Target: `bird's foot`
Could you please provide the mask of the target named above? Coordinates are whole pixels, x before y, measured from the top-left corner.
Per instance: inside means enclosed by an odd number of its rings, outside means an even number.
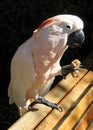
[[[62,110],[62,109],[58,104],[50,102],[43,97],[41,96],[36,96],[36,97],[35,101],[30,104],[30,108],[31,107],[35,104],[43,104],[50,107],[54,109],[56,109],[61,112]]]
[[[78,77],[79,73],[79,68],[82,66],[80,61],[77,59],[76,59],[72,61],[71,64],[63,66],[62,67],[61,71],[62,73],[63,78],[66,79],[66,75],[69,73],[70,73],[74,76],[72,77]]]

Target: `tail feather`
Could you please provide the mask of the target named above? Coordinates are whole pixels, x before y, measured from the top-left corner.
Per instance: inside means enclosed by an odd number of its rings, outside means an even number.
[[[12,93],[12,90],[11,81],[9,85],[8,91],[9,103],[10,104],[14,103],[14,101]]]

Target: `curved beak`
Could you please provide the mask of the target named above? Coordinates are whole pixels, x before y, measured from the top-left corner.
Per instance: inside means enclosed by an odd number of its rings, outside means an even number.
[[[73,48],[77,47],[81,47],[85,39],[85,36],[83,30],[79,30],[75,32],[73,32],[73,33],[69,35],[67,43],[68,46]]]

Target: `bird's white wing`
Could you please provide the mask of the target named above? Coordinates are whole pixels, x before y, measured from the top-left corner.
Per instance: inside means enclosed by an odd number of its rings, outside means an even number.
[[[27,42],[26,44],[21,45],[16,52],[12,60],[11,67],[11,79],[9,87],[8,94],[10,98],[9,100],[10,104],[14,102],[19,106],[23,106],[26,100],[26,95],[25,95],[27,90],[30,88],[35,79],[35,72],[34,68],[33,59],[31,54],[31,50],[28,49],[30,49],[29,47],[29,43],[27,46]]]

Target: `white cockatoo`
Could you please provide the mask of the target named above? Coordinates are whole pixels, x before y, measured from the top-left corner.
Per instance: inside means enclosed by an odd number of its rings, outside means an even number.
[[[60,64],[60,60],[62,56],[68,47],[72,47],[72,48],[81,46],[85,38],[83,30],[84,23],[83,22],[78,16],[72,15],[64,14],[62,15],[58,15],[50,18],[44,21],[33,33],[32,37],[30,38],[24,43],[19,47],[12,59],[11,66],[11,80],[10,82],[8,91],[9,101],[10,104],[15,103],[18,107],[21,110],[25,109],[28,110],[29,106],[33,100],[39,103],[43,103],[51,107],[55,108],[59,110],[61,108],[56,104],[50,103],[50,102],[46,100],[43,96],[48,92],[54,80],[55,76],[59,75],[62,71]]]

